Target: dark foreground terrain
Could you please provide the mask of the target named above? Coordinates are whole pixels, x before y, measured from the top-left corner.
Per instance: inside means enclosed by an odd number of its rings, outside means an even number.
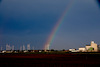
[[[70,53],[66,54],[0,54],[0,67],[100,67],[100,54],[77,54]]]

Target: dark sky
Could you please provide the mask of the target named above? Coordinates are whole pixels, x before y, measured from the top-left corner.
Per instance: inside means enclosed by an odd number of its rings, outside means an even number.
[[[100,0],[97,0],[98,5],[100,8]]]
[[[0,0],[1,4],[0,2],[0,45],[5,47],[6,44],[14,45],[16,48],[22,45],[32,44],[31,45],[32,47],[33,45],[35,49],[43,49],[43,47],[47,39],[56,23],[66,8],[66,7],[70,1],[71,0],[3,0],[1,3],[1,0]],[[85,0],[79,1],[81,0],[75,0],[73,3],[72,7],[70,7],[70,10],[69,10],[64,18],[63,22],[58,31],[54,39],[54,42],[51,44],[50,49],[63,49],[76,48],[83,47],[87,44],[89,44],[91,40],[93,40],[98,44],[100,44],[100,10],[98,5],[96,1],[94,0]]]
[[[2,0],[0,0],[1,3]]]

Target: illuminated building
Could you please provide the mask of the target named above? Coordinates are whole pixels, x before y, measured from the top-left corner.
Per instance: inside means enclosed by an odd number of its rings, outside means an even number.
[[[86,48],[82,47],[78,49],[80,50],[79,51],[85,52],[86,50]]]
[[[96,43],[93,42],[95,41],[91,41],[91,45],[86,45],[86,49],[87,51],[91,48],[93,48],[93,51],[97,52],[98,51],[98,47]]]

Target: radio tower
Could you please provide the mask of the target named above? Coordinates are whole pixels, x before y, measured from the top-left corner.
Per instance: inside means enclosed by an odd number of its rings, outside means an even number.
[[[6,48],[6,50],[11,50],[10,44],[9,46],[7,43]]]
[[[22,46],[20,46],[20,51],[22,51]]]
[[[30,44],[27,44],[27,50],[30,50]]]
[[[2,50],[2,45],[1,47],[1,52]]]
[[[23,50],[25,50],[25,46],[23,44]]]
[[[14,50],[14,44],[12,47],[12,50]]]

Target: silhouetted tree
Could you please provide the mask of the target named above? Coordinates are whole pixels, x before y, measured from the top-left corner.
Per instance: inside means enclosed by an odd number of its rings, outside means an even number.
[[[65,49],[61,50],[64,51],[65,51]]]
[[[91,47],[87,50],[89,51],[93,51],[94,49],[95,48]]]
[[[54,49],[51,49],[51,51],[54,51]]]

